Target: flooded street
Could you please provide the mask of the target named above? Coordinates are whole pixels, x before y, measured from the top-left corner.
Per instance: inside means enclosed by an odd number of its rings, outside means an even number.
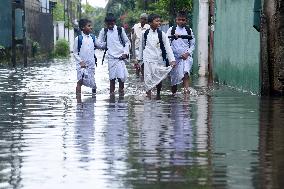
[[[61,188],[134,189],[143,189],[234,188],[244,189],[259,188],[284,188],[284,98],[267,98],[243,93],[223,87],[208,90],[206,82],[201,79],[194,81],[194,87],[200,95],[195,95],[185,98],[182,93],[175,97],[171,97],[168,85],[163,87],[161,100],[148,100],[144,97],[143,84],[134,76],[134,70],[130,70],[130,76],[126,84],[125,97],[119,97],[117,93],[114,98],[109,96],[109,84],[106,64],[102,66],[99,60],[96,72],[96,80],[98,88],[98,93],[94,99],[91,94],[91,89],[82,87],[82,103],[78,103],[75,95],[76,79],[75,64],[72,59],[29,64],[29,68],[18,68],[14,70],[0,67],[0,188],[39,188],[43,189]]]

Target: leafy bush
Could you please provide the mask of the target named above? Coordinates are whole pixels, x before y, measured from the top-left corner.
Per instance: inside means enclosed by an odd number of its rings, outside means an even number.
[[[40,48],[40,44],[38,42],[34,41],[32,44],[32,55],[33,57],[39,52]]]
[[[68,41],[64,40],[65,39],[61,39],[57,41],[55,47],[55,56],[62,57],[68,57],[70,53],[69,45]]]

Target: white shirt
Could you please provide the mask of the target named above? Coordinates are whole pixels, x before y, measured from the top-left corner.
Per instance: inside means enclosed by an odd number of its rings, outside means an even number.
[[[113,29],[114,30],[108,30],[107,34],[107,38],[108,58],[118,58],[122,56],[122,54],[129,54],[129,47],[130,45],[129,40],[125,32],[124,28],[122,28],[122,37],[125,43],[125,47],[121,44],[116,24]],[[103,38],[105,37],[104,32],[104,28],[100,31],[98,39],[101,42],[99,43],[103,43],[105,39]]]
[[[95,51],[95,46],[102,47],[103,47],[104,44],[99,43],[98,40],[95,40],[95,44],[94,45],[93,40],[90,34],[88,35],[82,33],[83,38],[82,43],[79,54],[78,53],[78,36],[75,38],[74,47],[73,53],[76,61],[76,69],[80,69],[81,68],[80,63],[81,62],[83,61],[89,69],[90,68],[95,68],[95,57],[94,59]]]
[[[195,48],[195,38],[191,29],[190,28],[191,32],[192,38],[190,41],[190,47],[188,43],[188,39],[184,39],[178,38],[177,40],[173,40],[171,43],[172,49],[176,58],[180,58],[181,56],[182,55],[188,52],[192,57],[193,52]],[[182,35],[188,35],[188,34],[185,28],[177,26],[175,32],[175,34]],[[170,27],[167,32],[167,36],[171,36],[172,27]]]
[[[150,29],[148,34],[145,48],[143,48],[144,46],[144,34],[145,32],[142,33],[141,38],[139,50],[138,60],[144,60],[152,62],[163,62],[162,52],[160,48],[159,37],[158,39],[158,34],[157,30],[153,31],[154,30]],[[165,33],[163,31],[162,34],[162,38],[166,52],[169,62],[175,61],[175,58],[172,50],[170,46],[169,40]]]
[[[148,29],[150,29],[150,25],[149,24],[145,24],[142,28],[141,23],[138,23],[134,25],[133,28],[134,32],[135,44],[135,48],[139,48],[139,46],[142,34],[144,32]]]

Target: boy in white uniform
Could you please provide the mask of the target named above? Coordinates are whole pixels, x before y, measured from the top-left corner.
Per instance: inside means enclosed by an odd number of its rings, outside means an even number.
[[[96,85],[94,76],[95,74],[95,67],[96,63],[95,52],[95,48],[101,48],[105,45],[101,43],[100,43],[96,40],[94,35],[91,34],[92,30],[91,21],[87,19],[81,19],[79,22],[79,26],[81,31],[83,33],[75,38],[74,47],[74,51],[73,51],[76,62],[77,78],[78,82],[77,80],[76,94],[79,95],[81,94],[81,86],[83,85],[92,88],[92,93],[96,94]]]
[[[113,14],[109,12],[105,19],[105,23],[107,27],[108,28],[104,28],[100,31],[98,39],[101,43],[106,42],[107,55],[110,85],[110,94],[114,94],[115,88],[115,80],[118,79],[119,85],[119,93],[122,94],[124,93],[124,84],[128,76],[128,72],[126,68],[125,62],[127,61],[129,53],[129,40],[125,32],[124,28],[116,26],[116,20]]]
[[[157,99],[160,99],[160,93],[162,86],[162,80],[166,78],[168,74],[175,65],[175,58],[172,50],[170,46],[169,40],[165,33],[158,29],[160,25],[160,15],[152,14],[148,16],[148,21],[150,25],[150,29],[146,30],[142,35],[140,44],[138,60],[141,61],[143,60],[144,66],[144,80],[147,97],[151,98],[151,91],[156,85],[157,91]],[[167,59],[171,66],[166,67]]]
[[[184,90],[185,93],[189,93],[189,77],[193,62],[192,55],[193,55],[193,51],[195,47],[195,39],[193,34],[192,29],[186,26],[187,22],[187,16],[186,12],[182,11],[179,11],[176,18],[176,22],[177,26],[174,26],[168,29],[167,34],[169,37],[171,41],[171,46],[173,50],[176,61],[176,67],[172,69],[170,76],[171,76],[171,82],[173,96],[177,91],[177,85],[183,82]]]

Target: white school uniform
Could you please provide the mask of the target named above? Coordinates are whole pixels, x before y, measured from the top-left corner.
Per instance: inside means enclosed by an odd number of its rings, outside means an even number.
[[[138,60],[143,60],[144,66],[144,74],[145,90],[148,91],[155,87],[157,85],[164,79],[165,79],[169,72],[171,71],[172,67],[170,66],[166,67],[165,61],[163,59],[159,41],[158,34],[157,30],[153,31],[151,28],[147,36],[147,40],[144,49],[144,33],[142,34],[140,43]],[[175,58],[168,39],[165,33],[163,31],[162,34],[162,38],[165,48],[169,62],[175,61]]]
[[[129,54],[129,47],[130,45],[129,40],[126,34],[124,29],[122,27],[122,37],[125,43],[125,47],[121,44],[116,24],[113,29],[114,30],[108,30],[107,35],[107,46],[108,50],[107,53],[108,64],[109,78],[110,80],[118,78],[122,80],[122,82],[125,82],[128,76],[128,72],[126,68],[125,61],[126,60],[119,60],[119,56],[120,57],[124,54]],[[104,28],[100,31],[98,39],[101,43],[104,41],[105,34],[104,36]]]
[[[78,53],[78,37],[75,38],[74,46],[74,50],[73,52],[76,63],[77,76],[77,80],[83,80],[83,85],[91,88],[95,88],[96,86],[95,79],[94,74],[95,76],[95,57],[94,59],[95,52],[95,48],[93,40],[91,36],[92,35],[87,35],[83,33],[82,34],[83,38],[82,43],[79,54]],[[99,43],[96,39],[95,41],[95,45],[101,48],[104,44]],[[86,68],[81,68],[80,63],[82,61],[86,64]]]
[[[177,65],[172,70],[170,76],[171,74],[171,85],[173,86],[182,83],[182,79],[183,79],[185,74],[187,73],[189,74],[191,70],[193,62],[193,58],[192,57],[195,46],[195,39],[192,31],[191,29],[191,34],[193,38],[193,39],[190,40],[190,45],[189,47],[188,40],[189,39],[183,39],[179,38],[176,40],[171,41],[171,45],[174,55],[176,59],[176,63]],[[177,26],[175,32],[176,34],[183,35],[188,35],[186,29],[181,27]],[[185,60],[183,60],[180,56],[187,52],[191,55]],[[169,36],[171,36],[171,33],[172,27],[168,29],[167,34]]]

